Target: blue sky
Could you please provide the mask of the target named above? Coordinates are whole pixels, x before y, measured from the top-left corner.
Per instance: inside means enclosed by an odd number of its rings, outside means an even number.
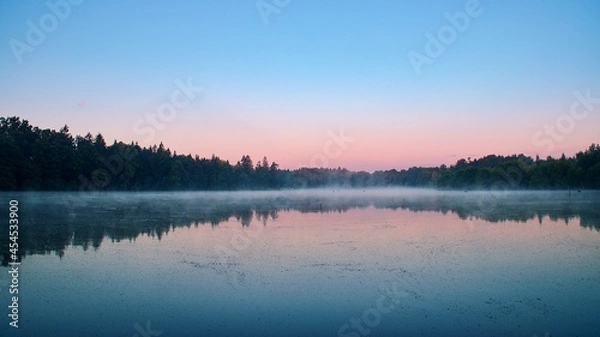
[[[247,153],[255,157],[267,156],[289,168],[305,165],[322,152],[331,132],[342,130],[354,140],[333,156],[327,155],[327,165],[367,170],[453,163],[460,157],[523,152],[530,155],[569,154],[599,140],[600,106],[547,147],[548,134],[537,137],[547,141],[534,143],[531,138],[547,124],[554,125],[575,100],[573,92],[591,90],[591,96],[600,98],[600,3],[596,1],[479,1],[480,15],[471,18],[463,32],[456,32],[456,39],[417,74],[407,56],[410,51],[425,54],[426,32],[436,36],[449,22],[444,14],[464,13],[470,1],[291,1],[263,20],[255,1],[84,1],[79,5],[50,0],[50,4],[69,4],[70,11],[33,51],[22,53],[20,64],[13,50],[14,40],[27,44],[28,20],[40,28],[40,19],[52,13],[50,7],[41,1],[4,2],[0,4],[0,93],[1,115],[18,115],[42,127],[58,128],[67,123],[74,134],[101,133],[108,139],[165,144],[180,153],[215,154],[233,161]],[[137,132],[134,126],[166,102],[177,87],[177,80],[203,87],[202,93],[177,111],[177,116],[158,127],[150,138]],[[265,0],[259,3],[267,8],[286,1]]]

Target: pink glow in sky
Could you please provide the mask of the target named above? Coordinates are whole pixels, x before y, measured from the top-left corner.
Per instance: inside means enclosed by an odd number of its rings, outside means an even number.
[[[248,153],[255,161],[265,156],[289,170],[303,166],[344,167],[355,170],[399,169],[455,163],[460,158],[518,154],[551,156],[570,155],[600,141],[600,42],[600,7],[596,1],[534,1],[507,3],[481,0],[479,13],[453,41],[438,46],[438,55],[429,55],[435,43],[428,39],[448,24],[445,14],[465,10],[465,0],[440,2],[383,1],[369,6],[353,1],[344,6],[324,6],[318,1],[286,7],[285,12],[266,25],[253,8],[234,2],[191,2],[188,7],[148,6],[140,16],[137,4],[109,4],[83,5],[32,51],[18,56],[8,47],[0,55],[0,110],[4,116],[19,116],[40,127],[58,129],[67,123],[73,134],[102,133],[109,143],[115,139],[147,146],[161,142],[178,153],[209,157],[214,154],[233,163]],[[41,5],[0,5],[0,40],[26,39],[28,21],[39,17],[48,9]],[[329,136],[342,130],[353,141],[340,145]],[[155,118],[166,104],[175,109],[167,118]],[[417,66],[408,55],[423,54],[429,61]]]

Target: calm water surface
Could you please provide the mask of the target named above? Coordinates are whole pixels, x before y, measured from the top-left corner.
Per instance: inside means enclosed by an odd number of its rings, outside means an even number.
[[[8,327],[8,233],[2,231],[1,304],[3,316],[0,336],[447,336],[600,336],[600,193],[594,192],[517,192],[441,192],[422,190],[316,190],[287,192],[174,193],[106,193],[102,194],[26,193],[0,194],[3,205],[1,216],[7,220],[8,200],[15,198],[20,204],[19,329]]]

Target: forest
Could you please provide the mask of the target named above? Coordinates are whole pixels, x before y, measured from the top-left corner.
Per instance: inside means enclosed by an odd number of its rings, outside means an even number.
[[[317,168],[281,169],[276,162],[271,162],[265,157],[256,161],[246,154],[233,164],[214,155],[210,158],[179,154],[161,144],[147,147],[115,141],[109,146],[102,135],[73,136],[66,125],[59,130],[41,129],[18,117],[0,117],[0,190],[7,191],[157,191],[180,190],[254,190],[335,187],[352,187],[357,188],[395,186],[474,190],[479,189],[600,189],[600,144],[594,144],[570,157],[563,155],[559,158],[533,158],[520,154],[507,156],[491,155],[476,159],[461,159],[451,166],[442,165],[438,167],[415,167],[399,170],[394,169],[371,172],[361,171],[352,171],[342,168]]]

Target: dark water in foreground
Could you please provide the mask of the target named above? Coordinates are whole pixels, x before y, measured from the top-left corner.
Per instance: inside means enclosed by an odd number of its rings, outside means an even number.
[[[600,192],[565,192],[442,192],[415,190],[318,191],[287,192],[177,193],[110,193],[102,194],[24,193],[0,194],[2,222],[7,224],[9,199],[20,201],[19,329],[9,327],[10,284],[7,228],[0,239],[3,249],[0,273],[1,336],[354,336],[600,336]]]

